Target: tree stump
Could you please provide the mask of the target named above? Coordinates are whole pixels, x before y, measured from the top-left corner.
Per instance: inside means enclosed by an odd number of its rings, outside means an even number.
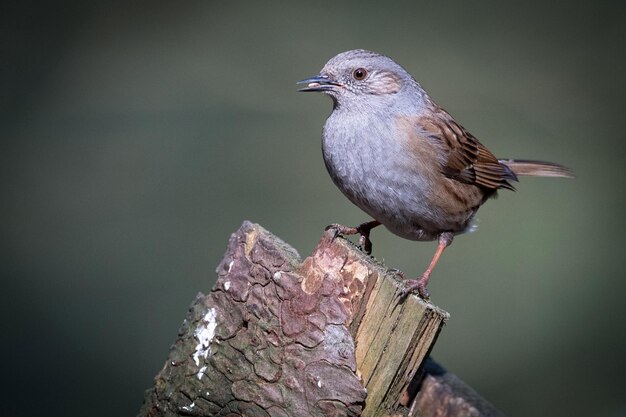
[[[147,391],[139,416],[430,416],[500,416],[499,412],[460,381],[432,363],[423,366],[449,314],[415,296],[401,297],[402,284],[395,273],[363,253],[350,242],[329,232],[325,233],[311,256],[302,261],[294,249],[258,225],[246,221],[230,238],[226,253],[217,269],[217,282],[209,295],[198,294],[190,308],[164,366],[155,379],[154,387]]]

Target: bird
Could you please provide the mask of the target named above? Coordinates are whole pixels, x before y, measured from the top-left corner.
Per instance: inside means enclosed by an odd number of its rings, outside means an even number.
[[[356,49],[340,53],[329,60],[317,75],[297,82],[307,86],[297,91],[322,93],[332,99],[333,108],[324,125],[322,133],[322,152],[325,165],[334,183],[349,200],[373,219],[354,227],[332,224],[326,229],[332,229],[336,235],[360,235],[359,244],[366,253],[371,254],[370,230],[381,225],[397,236],[414,241],[438,241],[437,249],[425,272],[418,279],[406,279],[403,294],[415,293],[427,301],[430,297],[427,287],[431,275],[443,252],[453,241],[455,236],[472,231],[477,210],[489,199],[495,197],[500,189],[515,190],[512,184],[521,176],[573,178],[570,168],[551,162],[516,159],[498,159],[474,136],[433,100],[417,81],[400,65],[387,56],[363,49]]]

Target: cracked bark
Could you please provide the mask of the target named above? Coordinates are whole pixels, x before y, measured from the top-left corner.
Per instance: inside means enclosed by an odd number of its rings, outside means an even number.
[[[423,366],[440,330],[448,316],[446,312],[414,296],[400,298],[401,284],[393,272],[363,253],[346,240],[325,233],[311,256],[302,261],[294,249],[261,227],[246,221],[231,237],[226,253],[216,271],[218,279],[209,295],[198,294],[190,308],[164,366],[155,378],[154,387],[147,391],[139,416],[411,416],[500,416],[495,409],[459,380],[434,365]]]

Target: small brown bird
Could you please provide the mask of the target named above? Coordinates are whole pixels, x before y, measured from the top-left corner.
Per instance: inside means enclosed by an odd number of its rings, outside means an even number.
[[[445,248],[452,243],[454,236],[471,230],[474,216],[481,205],[501,188],[515,190],[510,182],[519,180],[517,176],[574,177],[568,168],[549,162],[507,159],[498,159],[470,133],[459,124],[443,109],[433,102],[426,92],[412,76],[390,58],[367,50],[353,50],[341,53],[329,60],[318,75],[298,82],[309,84],[303,92],[321,92],[333,98],[333,110],[323,128],[323,155],[327,169],[335,184],[351,201],[375,219],[355,227],[330,225],[338,234],[361,234],[359,242],[367,253],[371,252],[370,230],[382,224],[393,233],[407,239],[421,241],[439,240],[437,250],[426,271],[416,280],[408,280],[406,293],[417,289],[421,297],[428,298],[427,284],[433,270]]]

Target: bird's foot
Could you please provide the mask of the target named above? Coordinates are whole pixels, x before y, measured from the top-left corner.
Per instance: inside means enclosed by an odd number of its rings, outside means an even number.
[[[363,251],[368,255],[371,255],[372,251],[372,243],[370,239],[369,238],[369,230],[367,234],[361,234],[358,241],[358,245],[361,249]]]
[[[371,229],[381,224],[376,221],[363,223],[355,227],[351,227],[335,224],[328,225],[325,229],[325,231],[330,231],[333,235],[333,239],[340,235],[351,235],[360,234],[358,245],[367,255],[371,254],[372,248],[372,244],[369,236]]]
[[[423,274],[420,278],[416,280],[412,279],[407,279],[404,284],[405,284],[401,294],[402,297],[405,297],[416,290],[419,296],[426,301],[430,301],[430,295],[426,287],[429,279],[429,275]]]
[[[338,224],[331,224],[325,227],[325,231],[330,232],[333,234],[333,238],[336,238],[337,236],[344,235],[353,235],[359,233],[356,227],[350,227]]]

